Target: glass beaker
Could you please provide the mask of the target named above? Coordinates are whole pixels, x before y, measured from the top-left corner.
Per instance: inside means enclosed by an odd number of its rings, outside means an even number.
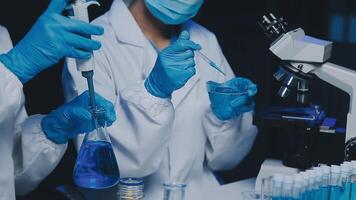
[[[142,178],[121,178],[119,182],[119,194],[120,200],[142,200],[144,197],[144,182]]]
[[[117,162],[111,143],[109,136],[106,129],[106,124],[104,118],[105,114],[105,110],[102,108],[92,109],[93,123],[94,129],[91,133],[86,133],[78,155],[74,169],[73,175],[74,183],[78,186],[83,188],[98,189],[102,189],[111,187],[117,184],[119,180],[120,176],[119,170]]]
[[[163,183],[164,191],[164,196],[163,200],[184,200],[185,198],[185,191],[187,187],[188,186],[184,183],[165,183],[164,185]]]

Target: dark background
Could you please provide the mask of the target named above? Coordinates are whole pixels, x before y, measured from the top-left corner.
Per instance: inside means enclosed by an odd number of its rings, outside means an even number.
[[[216,34],[226,56],[237,75],[251,78],[259,87],[259,92],[257,98],[257,108],[268,105],[296,105],[294,98],[286,99],[280,99],[276,94],[279,88],[279,84],[273,80],[272,76],[278,65],[278,61],[268,50],[269,42],[265,37],[257,24],[263,14],[271,12],[286,18],[291,27],[302,27],[308,35],[335,41],[332,62],[352,68],[356,66],[356,2],[352,0],[252,0],[246,1],[218,0],[207,0],[196,20],[205,26]],[[63,103],[63,94],[61,88],[61,63],[54,68],[47,70],[25,85],[26,103],[29,114],[48,113]],[[0,23],[8,28],[15,44],[21,39],[45,8],[49,1],[34,1],[23,0],[19,1],[4,1],[0,9]],[[312,102],[319,104],[326,110],[329,116],[333,116],[344,122],[348,107],[348,96],[342,92],[321,81],[315,80],[311,87],[312,94],[310,96]],[[250,177],[256,176],[260,165],[266,156],[264,138],[260,134],[252,151],[242,164],[232,171],[221,173],[228,182]],[[74,149],[70,147],[58,168],[45,180],[38,190],[24,199],[44,199],[50,188],[56,184],[71,183],[71,171],[76,157]],[[98,16],[110,8],[111,0],[100,0],[102,7],[91,11],[92,17]]]

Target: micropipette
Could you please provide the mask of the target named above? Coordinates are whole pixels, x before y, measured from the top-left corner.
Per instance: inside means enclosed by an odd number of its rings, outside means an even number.
[[[226,76],[226,74],[224,70],[220,67],[218,65],[199,50],[197,50],[195,51],[196,55],[198,55],[200,57],[212,67],[218,71],[225,76]],[[174,35],[172,38],[172,41],[176,41],[177,39]]]
[[[210,59],[204,54],[200,51],[195,51],[197,54],[199,56],[212,67],[218,71],[225,76],[226,75],[223,69],[220,67],[214,62]]]
[[[101,189],[111,187],[119,181],[120,175],[116,158],[115,157],[108,133],[107,134],[105,127],[98,126],[98,117],[105,115],[105,111],[103,112],[98,108],[96,106],[93,80],[94,72],[94,61],[92,57],[91,59],[76,59],[77,68],[82,74],[82,76],[86,78],[90,97],[90,107],[93,117],[95,128],[92,132],[86,132],[83,143],[80,149],[79,153],[73,173],[74,182],[77,186],[92,189]],[[91,5],[101,5],[95,1],[79,0],[75,0],[71,6],[74,15],[73,18],[89,23],[88,7]]]
[[[77,59],[76,62],[78,70],[83,74],[81,75],[87,79],[87,81],[90,99],[90,103],[91,109],[95,109],[96,107],[95,98],[95,94],[93,81],[94,71],[94,62],[92,58],[90,59],[83,59],[85,60]],[[71,6],[69,8],[73,10],[73,12],[74,16],[72,18],[80,20],[89,23],[89,20],[88,7],[92,5],[96,5],[100,6],[100,4],[99,3],[95,1],[91,1],[87,2],[86,0],[75,0]]]

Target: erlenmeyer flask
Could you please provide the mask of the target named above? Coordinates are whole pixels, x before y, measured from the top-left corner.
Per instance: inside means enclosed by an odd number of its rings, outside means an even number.
[[[101,108],[97,108],[92,110],[93,119],[93,123],[96,128],[90,133],[86,133],[78,155],[74,169],[73,175],[74,183],[78,186],[83,188],[98,189],[102,189],[111,187],[117,184],[120,178],[119,168],[113,150],[109,136],[106,129],[104,118],[105,114],[105,110]]]

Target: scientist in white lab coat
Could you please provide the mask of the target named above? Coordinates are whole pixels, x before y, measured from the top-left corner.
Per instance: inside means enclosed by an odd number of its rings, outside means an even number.
[[[27,35],[13,49],[11,40],[6,28],[0,26],[0,154],[0,200],[15,200],[15,195],[23,195],[33,190],[56,166],[62,157],[66,149],[68,140],[80,133],[92,130],[91,115],[88,110],[89,100],[88,92],[85,92],[72,101],[60,107],[46,116],[38,115],[28,117],[25,109],[22,85],[31,79],[43,70],[55,64],[62,58],[68,56],[84,59],[90,57],[92,51],[100,48],[100,42],[85,38],[80,34],[89,35],[93,34],[98,35],[103,33],[102,28],[63,17],[60,14],[67,4],[67,0],[53,0],[46,11],[38,20]],[[114,105],[97,95],[98,104],[106,109],[108,114],[104,119],[111,124],[115,119]]]
[[[252,123],[253,97],[257,91],[256,85],[244,78],[236,78],[222,51],[214,34],[191,20],[197,13],[205,0],[136,0],[129,2],[114,0],[110,10],[102,16],[96,19],[93,23],[104,27],[105,33],[99,39],[103,46],[95,55],[96,71],[94,76],[96,90],[99,94],[113,102],[117,113],[120,117],[120,123],[114,123],[109,130],[122,177],[145,177],[145,199],[150,200],[162,199],[163,189],[161,185],[165,182],[187,182],[186,200],[199,200],[204,192],[219,185],[212,171],[230,169],[238,165],[251,149],[258,130]],[[85,83],[80,77],[73,60],[69,60],[63,74],[63,81],[66,99],[70,100],[85,90]],[[243,84],[248,87],[248,95],[225,101],[214,95],[207,92],[207,81],[217,82],[233,89]],[[226,76],[213,69],[199,57],[194,57],[194,52],[200,50],[225,70]],[[81,143],[82,136],[78,141],[78,147]]]

